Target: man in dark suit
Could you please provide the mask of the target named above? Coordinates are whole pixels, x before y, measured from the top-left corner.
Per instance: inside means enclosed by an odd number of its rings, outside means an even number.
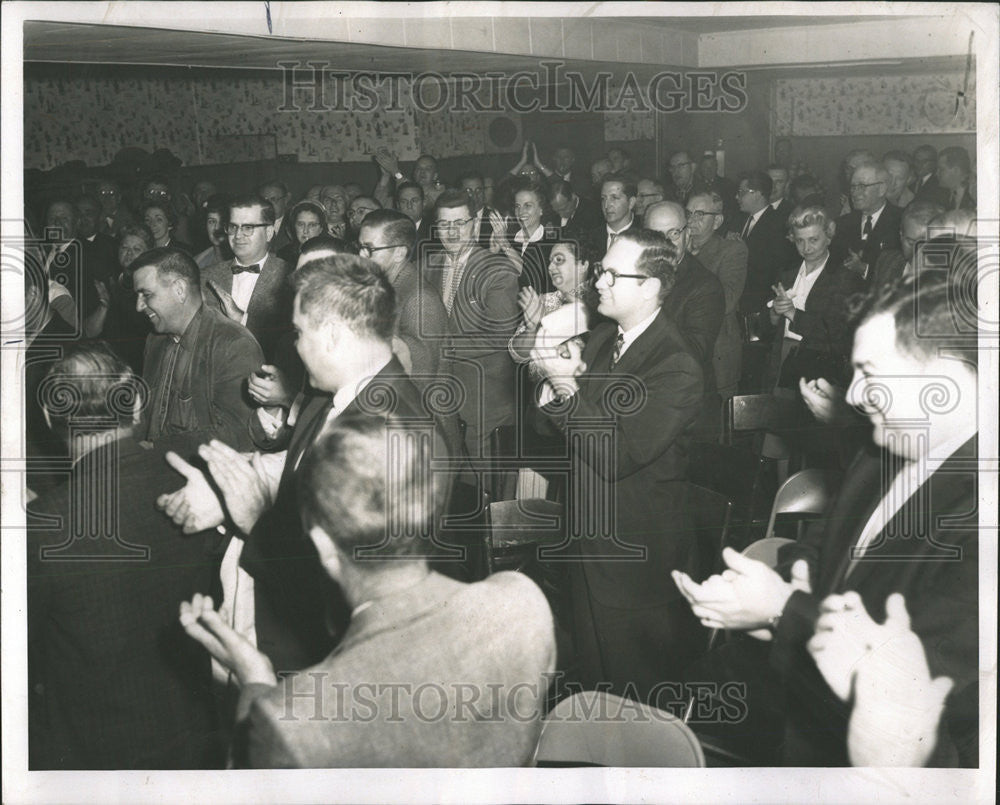
[[[963,210],[976,211],[976,202],[970,193],[971,162],[967,151],[960,147],[950,147],[942,150],[939,155],[936,175],[940,186],[943,192],[942,198],[943,206],[948,210],[962,209]]]
[[[579,233],[586,237],[591,237],[601,224],[602,216],[597,206],[591,200],[580,197],[569,183],[561,179],[550,179],[548,199],[550,206],[555,214],[559,216],[559,226],[561,231],[569,236],[573,233]]]
[[[714,192],[722,199],[724,206],[724,213],[722,235],[731,230],[738,215],[738,204],[736,198],[737,185],[731,180],[718,174],[718,162],[715,152],[707,149],[702,155],[698,167],[698,174],[703,183],[703,192]],[[688,197],[688,201],[694,193],[699,191],[692,190]],[[686,201],[682,204],[686,205]]]
[[[771,295],[771,288],[780,278],[783,271],[795,262],[796,256],[794,248],[787,238],[786,224],[771,206],[769,200],[774,185],[767,173],[755,171],[740,174],[737,195],[741,211],[747,216],[737,225],[741,240],[747,245],[748,255],[746,287],[741,298],[740,309],[745,314],[756,314],[760,312]]]
[[[666,190],[665,197],[678,203],[683,206],[691,195],[697,192],[701,192],[705,189],[704,182],[697,169],[698,165],[691,158],[687,151],[679,151],[674,153],[669,157],[668,166],[671,181]]]
[[[794,208],[795,204],[788,198],[790,181],[789,169],[775,163],[768,166],[766,171],[772,182],[772,190],[769,197],[770,205],[778,215],[781,221],[786,221]]]
[[[286,227],[285,215],[292,198],[292,194],[284,183],[279,181],[271,181],[258,186],[257,195],[272,206],[274,213],[274,235],[268,246],[270,251],[276,254],[292,242],[293,233]]]
[[[786,765],[846,765],[847,711],[841,697],[829,688],[803,646],[813,635],[824,597],[855,590],[874,620],[882,622],[889,593],[902,593],[912,618],[912,629],[922,640],[932,675],[951,677],[954,685],[929,766],[976,766],[978,738],[978,540],[976,498],[978,407],[977,333],[959,331],[952,307],[956,290],[945,280],[930,277],[921,282],[900,286],[872,301],[860,317],[852,358],[855,373],[848,400],[868,416],[879,452],[862,453],[846,475],[842,489],[823,518],[816,522],[802,541],[791,546],[792,580],[788,582],[766,565],[727,550],[723,555],[730,571],[698,585],[682,574],[673,575],[704,626],[748,630],[754,637],[771,638],[768,660],[781,680],[782,760]],[[942,383],[952,389],[947,404],[928,404],[924,383]]]
[[[324,658],[342,636],[349,612],[337,588],[321,570],[314,547],[300,526],[297,504],[297,476],[301,458],[332,420],[346,414],[395,415],[412,424],[437,429],[436,415],[427,412],[420,393],[392,353],[391,340],[395,324],[395,295],[385,275],[369,261],[350,255],[313,256],[304,258],[292,279],[296,293],[293,322],[298,335],[296,346],[307,371],[311,387],[288,412],[265,409],[249,422],[257,443],[273,451],[247,459],[217,440],[199,450],[224,498],[225,510],[200,471],[179,461],[174,463],[189,481],[180,491],[162,496],[158,503],[186,532],[226,524],[233,538],[223,565],[222,583],[234,628],[244,634],[255,634],[257,644],[278,671],[302,669]],[[249,581],[253,594],[248,602],[245,591]]]
[[[872,284],[872,288],[885,288],[903,276],[913,274],[913,258],[916,244],[929,239],[928,231],[930,222],[943,213],[944,209],[933,202],[916,200],[903,210],[900,225],[900,249],[884,249],[875,264]]]
[[[725,311],[725,294],[720,280],[703,266],[699,260],[688,251],[690,236],[684,207],[674,202],[660,202],[647,209],[644,228],[659,232],[670,240],[682,256],[676,268],[673,287],[662,303],[666,314],[675,325],[701,366],[706,395],[716,392],[713,363],[714,350]]]
[[[663,305],[671,290],[680,253],[665,236],[642,230],[620,235],[607,254],[596,286],[600,296],[599,312],[612,320],[594,328],[582,353],[570,343],[566,359],[556,350],[537,349],[532,358],[548,382],[539,401],[553,422],[566,434],[572,459],[574,497],[568,499],[570,537],[558,553],[571,562],[577,666],[585,688],[608,683],[616,693],[645,701],[658,682],[672,679],[699,648],[697,630],[678,595],[662,582],[671,569],[690,567],[695,561],[694,536],[687,521],[685,433],[698,415],[703,394],[701,367]],[[546,342],[544,327],[537,344]]]
[[[641,222],[635,215],[634,211],[637,200],[637,185],[633,180],[621,175],[612,173],[605,176],[600,186],[599,196],[604,222],[603,233],[598,232],[596,238],[601,256],[606,252],[617,237],[629,230],[641,228]]]
[[[29,667],[29,769],[164,769],[205,768],[222,763],[221,752],[211,757],[212,715],[208,659],[192,652],[176,622],[177,604],[197,593],[211,593],[214,567],[209,534],[185,538],[171,523],[154,512],[153,503],[173,473],[163,459],[167,449],[190,455],[205,434],[184,434],[166,438],[154,446],[134,434],[135,416],[144,399],[142,384],[120,360],[102,344],[76,345],[48,371],[52,400],[42,399],[49,427],[68,445],[74,466],[65,482],[29,505],[32,515],[44,516],[48,525],[27,531],[27,580]],[[72,391],[72,411],[57,395]]]
[[[270,251],[269,246],[275,235],[274,210],[270,203],[256,196],[236,198],[230,203],[229,212],[230,219],[226,229],[235,259],[218,263],[202,271],[205,302],[220,310],[230,318],[246,326],[258,340],[268,363],[275,363],[280,348],[282,355],[291,352],[286,343],[290,338],[293,294],[287,280],[292,268]],[[283,371],[294,369],[292,365],[281,365]]]
[[[448,317],[448,335],[439,373],[446,382],[459,384],[463,402],[459,412],[466,426],[465,442],[471,456],[480,456],[491,433],[497,426],[513,422],[515,402],[514,364],[506,347],[521,318],[517,303],[518,273],[512,262],[502,254],[491,254],[472,243],[473,217],[467,197],[459,191],[447,191],[438,198],[433,209],[433,219],[443,251],[432,256],[423,267],[424,277],[439,289]]]
[[[506,227],[503,217],[496,211],[486,206],[485,201],[485,185],[483,175],[474,172],[463,175],[459,180],[459,188],[467,195],[475,217],[473,236],[476,245],[483,249],[495,252],[499,250],[496,245],[494,238],[494,233],[501,238],[506,238]]]
[[[945,205],[947,199],[942,199],[942,192],[937,178],[938,156],[937,150],[933,146],[927,145],[921,145],[913,152],[914,178],[914,200],[923,200]]]
[[[899,227],[901,210],[888,203],[886,197],[890,179],[888,172],[880,165],[864,164],[853,172],[850,186],[851,202],[853,210],[839,219],[831,249],[832,254],[842,262],[845,268],[863,277],[866,281],[870,280],[875,265],[882,250],[889,248],[899,249]]]

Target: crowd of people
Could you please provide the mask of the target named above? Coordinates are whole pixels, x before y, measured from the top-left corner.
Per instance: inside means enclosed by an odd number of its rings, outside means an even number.
[[[976,766],[978,754],[978,534],[972,522],[977,431],[976,214],[969,155],[962,149],[845,153],[842,187],[829,192],[781,145],[773,162],[730,179],[719,175],[715,151],[670,153],[664,178],[615,148],[585,171],[569,146],[544,154],[528,141],[505,176],[452,175],[423,155],[408,174],[390,151],[378,148],[374,186],[315,185],[299,198],[277,177],[247,195],[200,180],[185,195],[164,175],[145,180],[135,209],[110,177],[95,184],[96,195],[48,198],[39,248],[26,256],[24,342],[29,514],[28,546],[31,768],[172,768],[380,766],[512,766],[530,764],[547,708],[571,690],[604,690],[670,710],[665,684],[742,683],[749,717],[711,726],[702,737],[745,764]],[[845,478],[828,514],[810,526],[777,570],[726,547],[720,573],[703,579],[689,485],[690,444],[718,440],[722,405],[740,394],[768,394],[794,403],[793,445],[808,466],[839,467]],[[558,589],[516,571],[486,572],[481,538],[489,502],[514,495],[533,464],[544,495],[563,504],[564,540],[547,559]],[[929,404],[919,378],[945,381],[952,405]],[[502,430],[516,433],[517,455],[499,454]],[[726,629],[732,639],[708,650],[709,629]],[[972,330],[954,306],[972,301]]]

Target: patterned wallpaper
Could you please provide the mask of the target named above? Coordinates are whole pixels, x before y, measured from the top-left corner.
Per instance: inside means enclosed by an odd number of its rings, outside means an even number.
[[[773,134],[777,136],[876,135],[893,134],[974,133],[976,122],[975,75],[971,76],[965,102],[955,115],[956,92],[964,85],[964,73],[957,72],[926,75],[815,79],[778,79],[774,81],[774,115]]]
[[[605,138],[608,142],[617,141],[655,140],[655,114],[644,91],[640,91],[647,111],[619,111],[603,113]],[[621,85],[611,84],[609,88],[608,97],[613,105],[622,89]]]
[[[384,144],[405,161],[418,157],[420,136],[404,85],[398,112],[379,109],[361,114],[344,111],[278,111],[283,103],[283,81],[279,77],[226,79],[208,78],[26,78],[24,100],[25,167],[46,170],[77,158],[92,166],[108,164],[122,147],[133,146],[151,151],[166,147],[186,165],[209,164],[270,158],[277,154],[294,153],[303,162],[366,161],[377,144]]]

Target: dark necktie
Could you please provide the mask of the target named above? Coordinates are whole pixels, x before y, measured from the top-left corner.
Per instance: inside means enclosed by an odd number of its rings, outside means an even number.
[[[749,216],[747,220],[744,227],[741,237],[742,240],[746,240],[750,233],[752,228],[753,216]]]
[[[865,221],[862,236],[862,240],[866,241],[872,233],[872,219],[870,215],[865,217]]]
[[[619,332],[615,341],[613,352],[611,358],[611,368],[613,369],[619,361],[621,356],[624,340],[623,334]]]
[[[261,270],[261,264],[255,264],[247,266],[243,266],[233,263],[231,268],[233,276],[243,272],[247,272],[259,274]]]

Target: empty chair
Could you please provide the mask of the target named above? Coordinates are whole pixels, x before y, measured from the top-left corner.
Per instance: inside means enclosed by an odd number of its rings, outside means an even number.
[[[558,544],[563,538],[565,527],[562,504],[542,499],[522,499],[493,502],[487,506],[486,555],[488,572],[492,573],[499,569],[512,570],[524,570],[530,560],[537,557],[538,546]]]
[[[777,516],[785,514],[805,514],[820,515],[825,511],[839,486],[842,474],[836,470],[806,469],[791,475],[780,487],[775,497],[766,533],[766,537],[773,537]]]
[[[535,756],[536,765],[543,766],[672,767],[705,767],[705,758],[698,738],[679,718],[665,711],[603,692],[584,691],[562,700],[545,719]]]

